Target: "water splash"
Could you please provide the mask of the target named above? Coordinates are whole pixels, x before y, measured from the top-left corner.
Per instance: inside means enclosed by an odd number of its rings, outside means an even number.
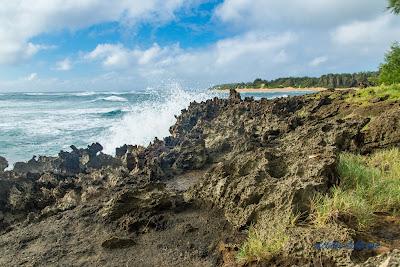
[[[155,100],[143,102],[133,107],[131,111],[120,120],[114,123],[100,140],[104,147],[104,153],[114,154],[115,148],[126,144],[147,145],[156,137],[163,138],[169,135],[169,127],[176,123],[175,115],[179,115],[182,109],[187,108],[190,102],[195,101],[203,101],[212,97],[212,93],[204,92],[190,92],[183,90],[178,84],[174,84],[168,91],[158,91],[155,95]]]

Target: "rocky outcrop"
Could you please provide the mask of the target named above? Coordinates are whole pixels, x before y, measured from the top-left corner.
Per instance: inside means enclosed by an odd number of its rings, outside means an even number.
[[[363,142],[365,145],[363,149],[368,151],[377,147],[390,147],[394,145],[400,146],[400,109],[393,108],[391,109],[385,110],[379,115],[373,118],[366,128],[363,134],[364,138]]]
[[[111,254],[118,265],[142,266],[147,263],[169,266],[213,266],[221,264],[217,245],[243,241],[242,231],[251,225],[261,228],[290,219],[290,215],[301,215],[300,219],[306,221],[310,210],[310,199],[317,193],[326,192],[340,181],[336,173],[337,155],[342,151],[368,153],[377,149],[400,146],[400,102],[385,100],[365,105],[350,104],[346,99],[351,92],[324,92],[317,95],[282,98],[273,100],[244,98],[233,89],[228,99],[214,98],[201,103],[193,103],[178,116],[176,124],[170,127],[171,135],[162,140],[156,139],[147,147],[128,145],[117,148],[115,157],[101,153],[102,145],[95,143],[82,150],[71,145],[71,152],[61,151],[57,157],[35,157],[25,163],[16,163],[13,171],[2,172],[8,163],[0,158],[0,234],[0,262],[2,266],[24,264],[21,249],[42,265],[57,259],[66,264],[86,257],[85,265],[104,265]],[[312,246],[322,238],[345,241],[353,239],[351,232],[341,227],[322,231],[311,228],[295,228],[290,231],[291,243],[283,252],[281,265],[292,263],[303,265],[313,264],[315,259],[323,259],[325,264],[348,264],[352,262],[351,251],[316,251]],[[28,245],[53,244],[52,240],[63,240],[53,246],[51,253],[40,255]],[[26,240],[26,224],[36,235]],[[76,234],[83,242],[75,242],[70,236]],[[56,249],[63,246],[70,254]],[[54,231],[45,231],[46,227],[53,227]],[[231,251],[222,258],[231,258]],[[18,245],[10,246],[10,241]],[[7,254],[3,248],[9,247]]]
[[[8,166],[8,162],[5,158],[0,156],[0,172],[3,172]]]
[[[50,172],[62,175],[74,175],[80,173],[86,172],[90,169],[98,169],[110,167],[117,167],[121,165],[120,161],[112,156],[101,153],[103,148],[99,143],[90,144],[86,149],[77,149],[73,144],[71,147],[72,151],[70,152],[60,151],[58,157],[47,157],[43,156],[37,157],[35,156],[27,162],[17,162],[14,166],[14,172],[22,174],[31,173],[39,173]]]

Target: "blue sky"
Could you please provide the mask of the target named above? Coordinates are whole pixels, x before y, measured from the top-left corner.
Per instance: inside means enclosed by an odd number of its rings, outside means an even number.
[[[34,2],[26,0],[6,1],[0,0],[0,92],[13,91],[78,91],[114,90],[131,91],[177,82],[186,88],[204,88],[217,83],[241,81],[249,81],[259,77],[269,79],[284,76],[314,76],[332,72],[357,72],[377,69],[391,43],[400,38],[400,19],[386,11],[386,1],[344,0],[211,0],[118,0],[114,1],[94,0],[38,0]]]

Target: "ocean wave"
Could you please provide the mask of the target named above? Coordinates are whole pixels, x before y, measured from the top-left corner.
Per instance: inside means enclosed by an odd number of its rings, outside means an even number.
[[[23,93],[23,95],[32,96],[42,96],[46,94],[42,93]]]
[[[186,108],[191,101],[202,101],[213,97],[209,92],[189,92],[181,89],[177,84],[168,91],[157,92],[158,96],[152,101],[146,101],[134,106],[131,110],[120,119],[112,123],[111,127],[100,137],[100,143],[104,145],[104,153],[114,154],[115,148],[125,144],[146,145],[157,137],[161,139],[169,135],[169,127],[174,124],[176,120],[175,116],[180,114],[182,109]]]
[[[102,92],[97,92],[98,94],[105,95],[120,95],[129,94],[133,94],[136,92],[126,92],[122,91],[120,92],[110,91],[108,92],[104,91],[100,91]]]
[[[78,93],[74,93],[70,95],[77,96],[91,96],[96,95],[96,92],[80,92]]]
[[[126,111],[119,109],[115,110],[114,110],[107,112],[101,113],[101,115],[102,117],[111,118],[119,117],[126,113]]]
[[[106,97],[98,98],[92,101],[93,102],[102,101],[119,102],[128,102],[128,99],[127,99],[123,97],[113,95],[111,96]]]

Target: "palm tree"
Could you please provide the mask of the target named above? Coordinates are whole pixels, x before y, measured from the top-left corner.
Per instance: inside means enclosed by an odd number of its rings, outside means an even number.
[[[388,7],[392,12],[396,14],[400,14],[400,0],[389,0],[389,7]]]

